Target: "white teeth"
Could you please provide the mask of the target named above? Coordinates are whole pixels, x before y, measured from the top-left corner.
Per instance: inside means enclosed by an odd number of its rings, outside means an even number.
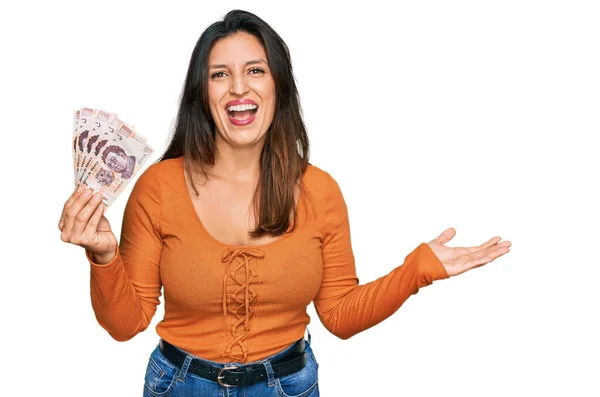
[[[256,109],[257,107],[256,105],[248,104],[242,104],[244,105],[239,105],[231,106],[226,109],[229,111],[243,111]]]

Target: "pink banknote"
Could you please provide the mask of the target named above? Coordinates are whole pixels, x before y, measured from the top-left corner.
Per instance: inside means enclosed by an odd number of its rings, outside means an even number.
[[[103,204],[108,208],[142,168],[154,151],[146,142],[146,138],[135,131],[132,126],[119,119],[116,114],[97,109],[83,108],[75,112],[72,143],[75,180],[75,186],[83,185],[103,194]]]

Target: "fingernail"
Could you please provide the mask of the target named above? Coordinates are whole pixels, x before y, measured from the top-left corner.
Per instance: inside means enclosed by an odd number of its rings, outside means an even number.
[[[83,197],[86,198],[90,197],[92,195],[92,191],[91,189],[87,189],[83,194]]]
[[[94,194],[93,200],[97,202],[98,201],[101,199],[102,195],[101,193],[98,193]]]
[[[83,185],[79,185],[76,190],[76,192],[81,192],[82,188],[83,190]]]

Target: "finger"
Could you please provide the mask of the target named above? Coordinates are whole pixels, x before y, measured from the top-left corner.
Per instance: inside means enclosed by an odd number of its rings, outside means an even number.
[[[429,243],[434,242],[440,244],[444,244],[451,240],[456,234],[456,230],[452,227],[450,227],[443,232],[436,238]]]
[[[89,188],[84,190],[66,210],[65,215],[63,228],[62,229],[63,233],[71,233],[75,222],[75,219],[84,206],[87,205],[93,194],[92,188]]]
[[[88,225],[90,219],[98,207],[101,203],[102,193],[95,193],[85,206],[81,209],[75,219],[72,232],[74,236],[81,236]]]
[[[79,185],[74,191],[65,203],[60,217],[58,227],[61,231],[64,224],[64,220],[67,209],[72,205],[76,198],[80,195],[83,190],[83,185]]]
[[[96,209],[91,216],[87,225],[83,233],[87,240],[90,240],[90,244],[98,244],[98,239],[97,228],[100,221],[104,212],[105,206],[101,203]],[[92,236],[96,236],[95,240],[91,242]],[[94,248],[93,246],[88,248]]]
[[[500,238],[502,237],[496,236],[484,243],[478,246],[470,247],[467,248],[469,252],[469,253],[474,254],[479,253],[477,252],[483,251],[491,247],[498,246],[503,246],[508,247],[512,244],[508,241],[504,241],[500,243],[497,243],[502,239]]]
[[[487,251],[482,251],[479,255],[475,255],[469,264],[469,268],[479,267],[492,261],[505,254],[509,252],[509,248],[505,246],[496,246],[485,250]]]
[[[481,249],[485,249],[492,246],[497,244],[501,239],[501,237],[497,236],[495,236],[486,242],[478,246],[477,248]]]

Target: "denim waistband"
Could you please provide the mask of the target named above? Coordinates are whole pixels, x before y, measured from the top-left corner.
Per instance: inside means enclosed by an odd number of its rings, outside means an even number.
[[[247,363],[243,364],[240,362],[228,362],[222,363],[208,360],[192,355],[186,351],[175,346],[174,347],[178,350],[185,354],[193,357],[194,359],[206,364],[221,368],[227,366],[234,365],[238,367],[241,367],[258,364],[259,363],[261,364],[267,361],[271,361],[276,359],[290,352],[294,348],[295,344],[301,342],[304,336],[291,344],[283,350],[268,357],[260,360]],[[311,335],[307,327],[308,339],[304,341],[310,345],[311,339]]]

